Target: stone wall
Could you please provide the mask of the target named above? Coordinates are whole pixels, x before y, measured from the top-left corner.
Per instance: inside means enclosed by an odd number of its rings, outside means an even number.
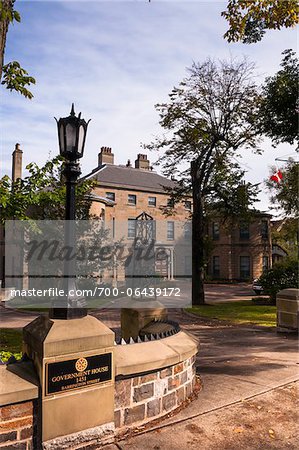
[[[116,379],[115,388],[115,427],[122,430],[126,427],[136,426],[149,421],[166,414],[180,406],[191,394],[194,389],[196,380],[195,365],[195,355],[190,358],[170,367],[146,374],[137,376],[133,376],[123,379]]]
[[[279,291],[276,297],[277,313],[277,331],[298,331],[299,325],[299,289],[290,288]]]
[[[45,428],[43,428],[43,436],[39,435],[42,429],[41,392],[36,371],[31,361],[26,361],[0,366],[0,450],[36,450],[41,447],[37,444],[43,437],[43,448],[52,450],[73,449],[94,449],[105,443],[113,441],[115,434],[123,433],[128,429],[153,420],[167,414],[183,404],[196,388],[195,359],[198,349],[198,340],[181,331],[174,335],[158,340],[126,345],[115,345],[113,349],[114,361],[115,384],[105,398],[101,395],[96,399],[94,395],[94,388],[80,391],[77,405],[73,406],[74,395],[62,396],[64,410],[61,414],[61,403],[45,420],[45,407],[43,411],[43,418],[51,433],[65,416],[65,411],[72,411],[70,418],[76,422],[77,431],[71,434],[66,427],[67,423],[54,434],[51,439],[45,439]],[[86,409],[86,400],[81,398],[83,393],[93,399],[94,403],[89,406],[89,415],[81,415],[83,402]],[[93,422],[96,414],[102,414],[102,424],[94,426]],[[106,405],[107,397],[111,406],[108,418]],[[61,437],[61,430],[67,434]]]
[[[0,450],[6,450],[10,449],[19,450],[30,450],[34,449],[33,442],[33,436],[35,424],[35,419],[36,401],[25,401],[23,402],[0,407]]]

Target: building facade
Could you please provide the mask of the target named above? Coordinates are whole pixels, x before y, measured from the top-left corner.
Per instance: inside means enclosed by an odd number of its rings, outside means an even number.
[[[128,161],[126,165],[115,165],[112,149],[108,147],[102,147],[98,157],[98,166],[89,174],[85,178],[96,180],[96,186],[93,191],[93,195],[99,198],[109,199],[110,205],[92,201],[91,214],[101,218],[112,231],[113,238],[118,239],[124,237],[127,247],[136,239],[137,217],[146,217],[152,221],[153,235],[155,242],[155,247],[164,250],[164,257],[157,257],[155,264],[155,274],[160,275],[168,279],[172,279],[176,276],[191,276],[191,204],[189,200],[181,202],[175,206],[175,213],[169,216],[165,215],[166,209],[171,206],[171,199],[166,190],[174,188],[174,182],[156,173],[150,165],[147,155],[138,154],[134,166]]]
[[[186,227],[191,216],[192,203],[190,199],[175,206],[175,215],[166,217],[163,213],[171,200],[165,189],[174,187],[174,182],[154,172],[146,155],[138,154],[133,168],[129,160],[126,165],[115,165],[112,149],[108,147],[102,147],[98,157],[98,167],[91,172],[86,178],[93,177],[97,182],[94,192],[98,197],[107,198],[115,203],[111,207],[104,207],[98,203],[92,205],[92,212],[98,216],[102,215],[107,221],[119,221],[127,230],[127,238],[133,238],[135,231],[134,226],[135,218],[144,211],[158,221],[165,222],[166,231],[159,241],[168,242],[171,249],[171,240],[178,237],[180,231],[186,238],[186,234],[191,233],[191,225]],[[272,266],[272,249],[270,223],[271,215],[260,212],[256,212],[250,222],[246,223],[241,221],[228,225],[219,216],[209,220],[206,228],[207,236],[211,244],[207,257],[207,263],[206,272],[208,279],[216,280],[247,281],[257,278],[268,268]],[[191,258],[187,255],[184,264],[186,273],[191,272]],[[184,232],[177,230],[179,222],[186,223]]]
[[[224,280],[249,281],[257,278],[267,269],[271,267],[272,263],[272,248],[270,228],[270,220],[271,216],[264,213],[256,212],[250,222],[245,222],[239,221],[232,224],[224,223],[219,216],[209,221],[207,228],[208,234],[211,244],[211,250],[206,272],[209,279]]]
[[[129,160],[126,165],[116,165],[111,147],[102,147],[98,157],[98,166],[83,178],[96,180],[96,185],[91,195],[91,213],[110,226],[114,239],[124,235],[127,243],[132,242],[136,236],[136,218],[144,213],[151,217],[155,226],[155,240],[158,246],[163,247],[168,255],[166,259],[157,260],[155,271],[171,280],[176,275],[186,275],[191,274],[192,260],[190,252],[185,249],[187,241],[190,247],[191,235],[191,221],[192,203],[190,199],[181,202],[175,206],[174,211],[165,216],[166,207],[171,207],[171,199],[168,190],[173,188],[175,182],[160,175],[153,170],[146,155],[138,154],[133,168]],[[270,222],[271,216],[257,211],[249,223],[236,222],[229,226],[219,217],[210,218],[206,228],[207,238],[210,242],[206,268],[207,278],[211,280],[251,280],[259,277],[264,270],[272,266],[272,247]],[[12,160],[12,180],[22,177],[22,151],[17,143]],[[5,278],[5,260],[4,229],[0,226],[0,274],[3,287]]]

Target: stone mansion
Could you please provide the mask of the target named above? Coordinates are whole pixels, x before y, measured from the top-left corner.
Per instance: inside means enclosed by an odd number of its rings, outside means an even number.
[[[134,237],[135,218],[144,211],[158,221],[164,221],[166,230],[164,238],[171,249],[171,242],[176,239],[176,221],[189,221],[192,210],[192,199],[181,203],[176,206],[174,216],[165,216],[162,209],[169,204],[170,199],[165,190],[174,186],[174,182],[154,172],[146,155],[138,154],[133,167],[129,160],[126,165],[115,165],[114,156],[110,147],[102,147],[98,157],[98,166],[85,178],[92,178],[96,180],[96,185],[92,207],[92,212],[108,221],[121,221],[127,229],[127,238]],[[206,270],[209,279],[228,280],[251,280],[260,276],[263,270],[271,266],[272,262],[272,249],[270,227],[270,215],[259,211],[250,223],[246,224],[241,222],[232,229],[228,229],[219,218],[210,219],[206,227],[206,231],[212,242],[212,250]],[[191,260],[185,260],[186,265],[191,264]]]
[[[136,217],[145,212],[155,221],[163,225],[160,234],[156,236],[156,240],[163,244],[170,256],[167,261],[156,261],[156,271],[171,280],[177,271],[176,265],[182,265],[181,273],[191,274],[191,255],[186,255],[176,259],[175,254],[175,244],[181,232],[182,240],[184,235],[190,237],[192,204],[191,198],[175,206],[175,214],[166,216],[163,212],[165,207],[170,206],[170,197],[165,189],[174,187],[174,182],[160,175],[153,170],[146,155],[138,154],[133,167],[129,160],[124,166],[115,164],[114,155],[110,147],[102,147],[98,156],[97,166],[88,174],[84,178],[96,180],[96,185],[91,196],[91,213],[114,226],[120,224],[123,233],[128,240],[135,237]],[[249,281],[259,277],[264,270],[272,265],[272,251],[270,215],[262,212],[257,212],[251,222],[247,224],[240,222],[232,228],[228,228],[219,217],[210,218],[206,226],[206,232],[212,244],[206,270],[208,280]],[[12,180],[22,177],[22,151],[18,143],[12,157]],[[2,229],[0,233],[0,278],[4,285],[5,269],[4,233]],[[190,225],[182,231],[177,227],[180,221]]]

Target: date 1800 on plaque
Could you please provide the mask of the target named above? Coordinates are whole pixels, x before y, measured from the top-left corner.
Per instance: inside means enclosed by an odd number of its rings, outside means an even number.
[[[80,388],[88,387],[98,383],[109,381],[112,379],[112,353],[106,353],[104,354],[78,358],[70,360],[51,363],[46,364],[46,395],[64,392]]]

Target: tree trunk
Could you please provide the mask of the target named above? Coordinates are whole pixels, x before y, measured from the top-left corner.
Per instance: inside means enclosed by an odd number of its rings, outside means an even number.
[[[192,306],[205,304],[204,285],[204,265],[205,261],[204,256],[204,214],[202,193],[198,175],[198,165],[196,160],[191,163],[192,190],[193,194],[193,204],[192,227]]]
[[[1,4],[0,12],[2,15],[2,17],[0,17],[0,79],[1,81],[4,62],[4,54],[5,50],[6,38],[8,30],[9,22],[10,22],[8,18],[6,18],[6,12],[13,8],[13,0],[1,0],[2,6]]]

